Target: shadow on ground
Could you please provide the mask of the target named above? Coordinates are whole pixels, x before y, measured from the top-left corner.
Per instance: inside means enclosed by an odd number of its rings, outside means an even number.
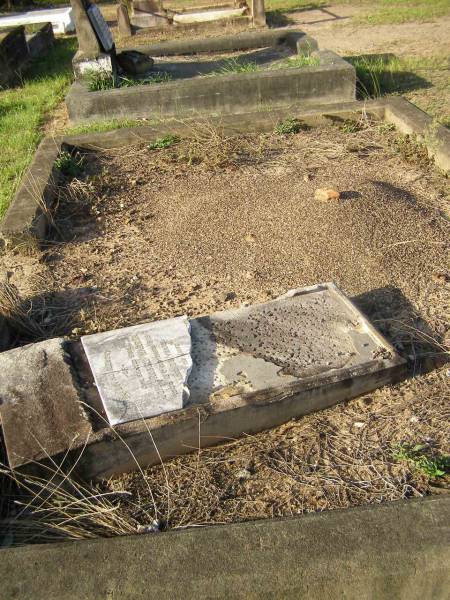
[[[408,362],[411,375],[427,372],[445,364],[449,361],[449,357],[441,351],[440,345],[442,341],[436,333],[427,323],[413,306],[400,289],[393,286],[388,286],[375,289],[357,296],[352,299],[361,311],[368,317],[371,322],[386,338]]]
[[[294,20],[290,15],[316,10],[322,14],[324,18],[320,18],[314,21],[308,21],[308,25],[333,21],[348,19],[348,17],[342,17],[329,10],[330,6],[319,1],[317,2],[311,2],[306,5],[296,6],[294,5],[285,9],[275,9],[266,11],[266,18],[268,26],[273,28],[286,26],[298,23],[298,19]]]
[[[346,56],[343,58],[355,67],[357,78],[357,94],[359,98],[376,97],[389,93],[402,93],[414,90],[431,88],[432,84],[415,73],[403,68],[402,61],[391,53],[383,53],[379,54],[370,54]]]

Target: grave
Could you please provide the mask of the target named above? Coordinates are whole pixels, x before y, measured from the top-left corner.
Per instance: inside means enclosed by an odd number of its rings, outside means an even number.
[[[165,29],[195,24],[200,25],[224,20],[245,22],[248,26],[265,27],[266,23],[264,0],[253,0],[249,2],[233,3],[198,8],[174,9],[166,10],[160,0],[133,0],[131,23],[136,27],[142,29],[154,28]]]
[[[134,456],[142,465],[152,465],[165,458],[189,452],[197,447],[200,435],[202,446],[213,445],[246,433],[254,433],[280,424],[292,418],[322,409],[402,378],[405,372],[405,363],[344,294],[332,282],[289,292],[273,301],[189,320],[185,316],[83,337],[80,343],[68,343],[59,338],[19,348],[0,354],[0,368],[5,375],[0,384],[0,411],[10,466],[17,468],[67,452],[83,452],[78,466],[85,477],[100,478],[135,468]]]
[[[21,12],[21,13],[0,17],[0,28],[14,27],[20,25],[25,25],[51,22],[53,30],[56,34],[65,34],[74,32],[75,28],[71,7],[61,8],[40,10]]]
[[[111,33],[98,8],[87,0],[71,0],[78,33],[79,49],[74,59],[74,69],[77,78],[66,97],[66,103],[71,121],[76,122],[96,119],[186,116],[190,115],[236,113],[285,106],[293,104],[332,103],[355,100],[356,75],[353,67],[331,51],[318,51],[316,42],[300,31],[282,30],[246,32],[236,35],[194,40],[178,40],[126,50],[117,54]],[[112,76],[112,88],[94,92],[90,88],[94,70]],[[229,52],[235,53],[232,60],[238,63],[252,62],[253,68],[228,74]],[[120,68],[127,72],[139,75],[130,87],[130,78],[126,77],[127,87],[121,87]],[[213,56],[205,60],[197,56],[191,60],[187,55],[206,52]],[[129,72],[128,60],[132,55],[138,64]],[[167,56],[177,57],[170,62],[161,57]]]

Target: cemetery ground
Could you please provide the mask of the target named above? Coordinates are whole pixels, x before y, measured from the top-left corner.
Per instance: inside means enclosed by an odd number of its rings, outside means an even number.
[[[448,181],[434,169],[421,145],[382,124],[363,119],[310,129],[290,119],[278,124],[272,134],[250,134],[228,137],[204,120],[193,126],[189,139],[166,135],[155,142],[106,152],[60,155],[57,165],[66,177],[52,219],[51,235],[42,248],[21,248],[1,254],[2,269],[11,274],[9,294],[0,300],[22,330],[22,343],[63,334],[72,337],[185,313],[194,316],[271,299],[293,287],[334,279],[408,361],[411,379],[265,432],[113,479],[96,487],[72,479],[62,487],[58,477],[65,466],[54,464],[49,478],[19,478],[19,483],[3,480],[24,518],[14,520],[16,542],[41,541],[56,537],[83,538],[284,516],[449,492],[449,371]],[[352,58],[359,71],[361,96],[400,92],[444,123],[449,123],[445,34],[449,21],[446,3],[409,3],[398,1],[399,13],[392,13],[385,2],[327,7],[327,11],[349,15],[320,24],[306,21],[325,16],[318,3],[273,4],[276,19],[303,29],[318,39],[321,46],[358,55],[377,52],[376,58]],[[0,92],[0,132],[3,151],[0,158],[1,210],[5,209],[43,134],[68,130],[61,102],[70,81],[70,60],[77,44],[74,37],[58,40],[53,54],[15,90]],[[342,193],[339,201],[321,202],[313,198],[315,189],[332,185]],[[394,47],[400,58],[381,56],[386,45],[384,26],[401,42]],[[126,121],[86,126],[88,130],[131,125]],[[417,45],[417,21],[422,35]]]
[[[112,479],[94,487],[74,481],[69,488],[60,485],[58,478],[35,480],[27,476],[17,498],[26,505],[41,488],[52,490],[48,499],[41,495],[35,516],[14,521],[16,541],[44,540],[56,535],[83,538],[284,516],[447,492],[449,481],[449,413],[450,379],[448,375],[449,330],[448,213],[445,178],[433,169],[421,146],[401,138],[388,125],[364,119],[308,129],[291,119],[278,124],[273,133],[226,136],[205,120],[194,125],[188,137],[165,136],[153,142],[114,150],[61,156],[58,164],[65,174],[53,220],[52,232],[41,252],[21,249],[3,254],[2,265],[18,295],[8,308],[23,330],[23,341],[60,335],[72,337],[186,313],[190,317],[272,299],[289,289],[328,279],[335,280],[409,362],[410,379],[264,432]],[[331,182],[341,191],[341,199],[324,202],[314,199],[314,190]]]

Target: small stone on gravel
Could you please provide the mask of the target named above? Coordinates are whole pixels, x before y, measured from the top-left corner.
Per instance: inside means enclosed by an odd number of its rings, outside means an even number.
[[[314,196],[316,200],[324,202],[324,201],[337,200],[339,199],[340,195],[336,190],[332,189],[318,188],[320,189],[316,189],[315,194]]]

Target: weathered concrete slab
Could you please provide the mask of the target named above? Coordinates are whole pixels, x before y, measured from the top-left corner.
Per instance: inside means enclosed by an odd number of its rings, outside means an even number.
[[[202,599],[271,598],[321,600],[336,598],[390,600],[397,599],[420,600],[447,600],[450,583],[450,495],[341,510],[327,511],[286,519],[272,519],[210,527],[200,527],[174,532],[31,546],[1,550],[0,577],[4,598],[19,600],[70,600],[74,598],[167,599]]]
[[[144,465],[194,450],[199,444],[206,446],[278,425],[292,418],[322,409],[402,378],[405,372],[405,363],[347,298],[332,283],[292,291],[286,296],[268,303],[220,313],[190,321],[190,341],[184,329],[180,344],[171,345],[164,322],[83,338],[87,354],[75,345],[69,346],[73,364],[78,365],[75,379],[63,359],[61,339],[0,354],[0,368],[8,374],[0,388],[8,453],[14,466],[74,447],[93,430],[78,466],[86,478],[100,478],[136,468],[136,460]],[[175,359],[177,383],[168,394],[173,376],[164,364],[164,358]],[[8,376],[17,360],[29,362],[32,367]],[[166,344],[166,353],[157,363],[155,351]],[[192,368],[186,386],[189,393],[183,397],[182,391],[192,358]],[[167,400],[170,395],[178,403],[179,411]],[[84,417],[77,401],[81,402],[90,418]],[[102,414],[104,405],[112,426]],[[163,391],[168,395],[163,403],[159,397]],[[149,417],[163,410],[168,406],[169,411]],[[30,423],[34,435],[29,439]],[[160,337],[155,345],[155,330]],[[84,395],[79,394],[78,382]]]
[[[185,316],[82,337],[82,343],[95,379],[109,422],[113,425],[138,419],[142,419],[183,408],[183,398],[188,394],[186,386],[189,373],[192,367],[190,325]]]
[[[76,379],[68,360],[68,356],[62,338],[58,338],[0,353],[0,415],[10,466],[15,467],[31,461],[43,461],[49,456],[53,456],[72,448],[77,448],[84,444],[92,431],[91,425],[84,413]]]
[[[365,365],[382,353],[391,353],[381,338],[355,308],[332,283],[290,291],[287,295],[271,302],[219,313],[191,321],[194,365],[188,383],[191,404],[207,402],[212,394],[217,398],[224,394],[254,392],[290,384],[305,378]]]

